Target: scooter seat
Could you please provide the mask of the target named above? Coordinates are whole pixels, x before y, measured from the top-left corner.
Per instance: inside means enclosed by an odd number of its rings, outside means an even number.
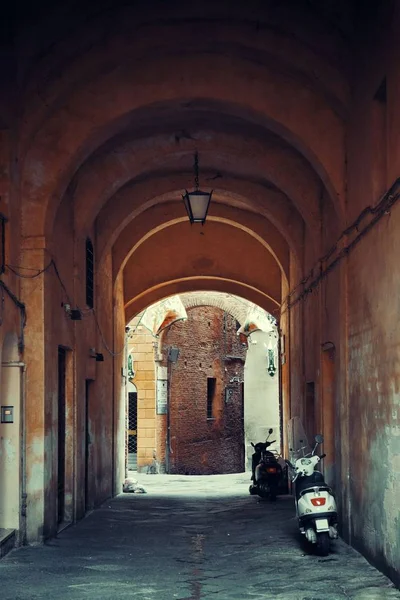
[[[318,471],[314,471],[312,475],[308,476],[302,477],[296,480],[295,484],[296,496],[298,498],[308,489],[316,486],[321,487],[327,487],[322,473]]]

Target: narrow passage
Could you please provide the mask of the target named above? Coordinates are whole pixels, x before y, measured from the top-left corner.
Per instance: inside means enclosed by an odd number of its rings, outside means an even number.
[[[41,547],[22,548],[13,552],[0,562],[0,596],[2,600],[116,600],[128,598],[143,600],[339,600],[343,599],[372,600],[400,599],[400,592],[359,554],[339,540],[335,545],[335,551],[325,558],[306,553],[298,536],[292,497],[281,497],[274,503],[248,496],[248,474],[194,477],[156,475],[139,475],[138,480],[147,488],[147,494],[124,494],[106,503],[83,520]]]

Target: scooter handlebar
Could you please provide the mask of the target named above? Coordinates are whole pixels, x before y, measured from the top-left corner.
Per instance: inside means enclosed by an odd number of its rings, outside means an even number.
[[[321,460],[326,457],[326,453],[324,453],[320,456],[320,460]]]

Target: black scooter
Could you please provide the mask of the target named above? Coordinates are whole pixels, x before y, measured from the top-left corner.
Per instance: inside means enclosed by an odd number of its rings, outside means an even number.
[[[278,461],[276,456],[271,452],[266,449],[277,440],[267,441],[273,431],[272,427],[265,442],[260,442],[255,444],[251,443],[255,451],[252,456],[252,483],[249,488],[250,495],[258,495],[263,498],[269,498],[275,501],[278,494],[282,476],[282,468]]]

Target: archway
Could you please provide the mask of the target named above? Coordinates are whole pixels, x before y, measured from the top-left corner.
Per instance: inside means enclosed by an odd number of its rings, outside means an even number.
[[[248,300],[226,293],[210,291],[184,293],[153,305],[132,320],[128,329],[128,375],[138,387],[138,470],[147,470],[152,464],[155,450],[159,468],[170,473],[196,474],[239,472],[250,468],[252,451],[251,442],[264,440],[270,427],[274,429],[275,449],[281,451],[279,372],[277,332],[274,320]],[[255,314],[264,315],[262,330],[254,331],[247,339],[245,334],[238,335],[240,327],[246,327],[250,317]],[[159,335],[153,337],[155,323],[162,323]]]

